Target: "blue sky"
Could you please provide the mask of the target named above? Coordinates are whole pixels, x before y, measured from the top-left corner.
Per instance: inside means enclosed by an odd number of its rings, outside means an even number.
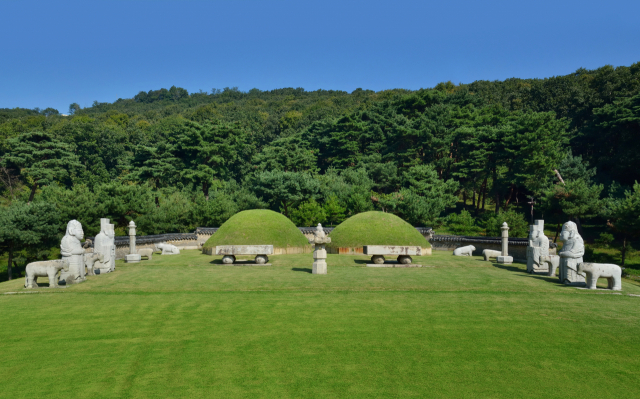
[[[302,87],[308,90],[331,89],[351,91],[359,87],[373,90],[432,87],[442,81],[469,83],[476,80],[502,80],[510,77],[539,78],[570,73],[581,67],[592,69],[608,64],[618,66],[640,62],[640,1],[562,1],[472,1],[464,0],[442,1],[256,1],[248,0],[226,1],[31,1],[0,0],[0,108],[55,108],[64,113],[73,101],[85,107],[96,101],[112,102],[119,98],[131,98],[140,91],[176,85],[194,91],[236,86],[245,91],[255,87],[264,90],[285,87]]]

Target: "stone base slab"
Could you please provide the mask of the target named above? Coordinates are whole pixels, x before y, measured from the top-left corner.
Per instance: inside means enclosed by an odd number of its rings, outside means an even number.
[[[513,262],[513,257],[511,256],[498,256],[497,258],[497,262],[503,264],[512,264]]]
[[[224,264],[222,265],[229,266],[269,266],[273,265],[271,263],[259,264],[252,260],[239,260],[241,261],[236,260],[234,263],[230,264]]]
[[[125,263],[137,263],[141,261],[141,255],[139,254],[128,254],[130,255],[125,255]]]

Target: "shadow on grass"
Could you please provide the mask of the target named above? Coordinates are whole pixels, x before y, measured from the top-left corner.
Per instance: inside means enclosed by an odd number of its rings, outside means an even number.
[[[290,270],[294,271],[310,273],[310,274],[312,273],[312,269],[310,268],[293,268]]]
[[[493,265],[494,267],[510,271],[515,272],[519,272],[526,273],[521,269],[517,267],[504,264],[497,263],[493,263]]]
[[[535,273],[529,273],[522,269],[514,266],[504,265],[506,264],[493,263],[494,267],[506,270],[513,272],[517,272],[522,273],[523,277],[527,277],[548,282],[555,283],[562,286],[564,285],[559,280],[557,276],[548,276],[545,272]]]
[[[223,265],[224,264],[221,259],[215,259],[208,263],[212,264],[221,265]]]
[[[370,261],[372,260],[368,259],[364,260],[360,259],[356,259],[353,261],[357,264],[361,265],[365,265],[372,262]]]

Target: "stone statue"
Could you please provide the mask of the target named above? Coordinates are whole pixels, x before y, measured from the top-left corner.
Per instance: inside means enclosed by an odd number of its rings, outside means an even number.
[[[490,258],[496,258],[499,256],[501,256],[501,251],[496,250],[484,249],[482,252],[482,254],[484,258],[485,261],[490,261]]]
[[[64,260],[60,259],[61,260],[52,260],[32,262],[27,265],[25,271],[25,288],[38,288],[37,279],[39,277],[49,277],[49,287],[53,288],[57,287],[57,273],[65,268]]]
[[[96,274],[104,274],[112,271],[112,267],[115,263],[115,258],[113,241],[114,233],[112,229],[113,225],[109,224],[109,219],[101,218],[101,232],[95,237],[94,246],[94,253],[99,258],[95,261],[93,269]]]
[[[162,256],[163,255],[167,255],[180,254],[180,250],[175,245],[164,243],[160,243],[155,245],[156,251],[161,251]]]
[[[527,273],[542,272],[547,272],[548,270],[547,263],[541,260],[541,257],[545,257],[549,256],[549,240],[544,234],[544,220],[536,220],[534,225],[530,225],[529,244],[527,248]]]
[[[577,273],[585,273],[587,276],[587,281],[586,285],[587,289],[596,289],[596,286],[598,278],[606,278],[608,281],[608,289],[615,290],[621,290],[622,269],[618,265],[612,264],[584,263],[579,263],[577,269]]]
[[[476,250],[475,246],[471,245],[460,247],[459,247],[454,250],[453,253],[454,256],[472,256],[473,252]]]
[[[96,263],[100,261],[102,255],[98,253],[85,253],[84,257],[84,261],[88,277],[89,276],[94,276],[96,275],[94,269]]]
[[[84,249],[80,241],[84,238],[84,233],[81,224],[76,220],[72,220],[68,222],[66,233],[62,239],[60,244],[62,259],[65,267],[61,273],[59,282],[68,285],[84,281],[85,279]]]
[[[323,229],[321,224],[319,222],[314,233],[314,238],[309,239],[309,243],[315,245],[313,256],[314,260],[312,268],[312,274],[327,274],[327,262],[326,264],[327,253],[324,245],[331,242],[331,238],[326,236]]]
[[[560,259],[560,281],[569,285],[583,285],[585,282],[585,274],[578,272],[578,265],[583,262],[583,256],[585,252],[585,246],[582,238],[578,233],[576,223],[569,221],[563,225],[559,238],[564,243],[562,249],[559,253]]]

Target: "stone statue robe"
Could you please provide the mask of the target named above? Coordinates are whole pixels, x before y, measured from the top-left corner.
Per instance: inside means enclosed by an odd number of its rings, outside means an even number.
[[[583,256],[585,252],[584,242],[581,236],[576,233],[574,237],[564,242],[563,249],[559,252],[560,260],[560,281],[567,283],[582,283],[586,282],[584,274],[577,273],[577,265],[583,262]]]
[[[99,270],[99,273],[106,273],[111,271],[112,259],[112,248],[111,239],[102,231],[95,237],[94,246],[94,252],[95,252],[101,255],[101,261],[97,261],[94,265],[94,270]]]
[[[115,241],[115,237],[114,226],[110,224],[111,228],[107,235],[108,236],[110,245],[110,269],[111,271],[115,271],[116,250]]]

